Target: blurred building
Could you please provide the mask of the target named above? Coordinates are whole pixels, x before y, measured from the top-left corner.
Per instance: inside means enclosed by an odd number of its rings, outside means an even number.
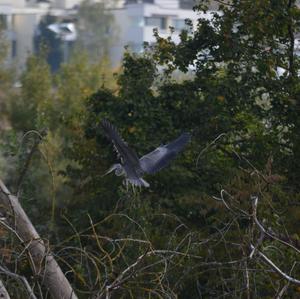
[[[114,16],[116,29],[118,33],[110,53],[113,64],[116,65],[120,62],[123,54],[125,45],[129,45],[132,50],[138,52],[142,52],[144,40],[151,43],[155,41],[153,35],[153,29],[158,28],[160,34],[165,37],[170,34],[169,26],[173,26],[175,31],[172,37],[175,41],[179,41],[179,33],[181,29],[186,28],[184,20],[188,18],[195,20],[197,16],[191,9],[195,0],[117,0],[113,1],[101,0],[112,5],[107,7]],[[14,62],[19,69],[24,67],[28,54],[34,53],[34,37],[36,33],[37,27],[43,16],[48,15],[56,16],[61,18],[76,14],[76,9],[82,0],[54,0],[50,1],[28,0],[0,0],[0,20],[5,30],[9,43],[9,52],[8,63]]]
[[[77,3],[81,1],[69,0],[55,1],[60,5],[55,5],[55,3],[50,3],[50,1],[28,0],[0,0],[0,23],[5,32],[9,45],[8,43],[9,48],[8,63],[14,63],[18,69],[22,69],[25,66],[26,60],[29,54],[34,52],[34,38],[37,28],[37,27],[43,16],[50,14],[54,16],[63,16],[73,13],[69,8],[72,2],[72,6],[75,2]],[[64,7],[61,6],[62,3],[66,3]]]
[[[195,0],[93,0],[97,2],[105,1],[108,11],[114,15],[117,37],[113,43],[110,53],[112,62],[115,66],[120,63],[124,50],[124,46],[128,45],[133,51],[142,52],[144,42],[154,43],[153,30],[156,27],[162,37],[167,37],[170,33],[170,26],[174,28],[174,32],[171,37],[175,42],[179,42],[179,36],[180,30],[186,28],[185,19],[189,18],[195,23],[197,15],[192,9]],[[34,38],[37,33],[38,25],[43,17],[47,15],[58,17],[62,22],[69,17],[75,16],[79,5],[82,0],[6,0],[0,0],[0,21],[5,30],[6,35],[9,43],[9,53],[8,62],[16,65],[19,70],[24,68],[26,60],[29,54],[35,52]]]
[[[124,46],[127,45],[135,52],[141,52],[143,49],[143,42],[154,43],[153,30],[156,27],[162,37],[166,37],[170,35],[170,31],[169,27],[173,27],[172,39],[177,43],[179,40],[179,34],[182,29],[188,29],[185,23],[185,19],[190,18],[194,25],[199,15],[192,10],[195,0],[91,0],[95,2],[105,2],[107,9],[114,15],[117,37],[112,43],[110,54],[113,65],[117,65],[121,60],[124,50]],[[4,29],[9,45],[8,63],[14,63],[19,70],[24,67],[28,54],[35,52],[34,39],[37,32],[38,25],[43,17],[47,15],[58,17],[63,23],[66,18],[71,17],[76,15],[77,9],[82,0],[0,0],[0,24]],[[210,1],[210,7],[212,10],[216,9],[216,1]],[[203,16],[210,19],[209,13]],[[297,49],[299,52],[299,43],[296,43]],[[298,6],[300,1],[297,0]]]
[[[112,63],[120,61],[124,51],[124,46],[127,45],[135,52],[143,52],[143,42],[154,43],[156,38],[153,35],[153,29],[157,28],[160,36],[165,38],[171,34],[170,27],[174,27],[174,31],[172,34],[172,38],[175,43],[179,42],[179,35],[182,29],[190,30],[184,20],[188,18],[192,20],[194,25],[196,24],[196,19],[200,16],[192,10],[195,1],[191,0],[126,0],[123,8],[112,10],[115,17],[115,21],[119,35],[116,43],[111,50]]]

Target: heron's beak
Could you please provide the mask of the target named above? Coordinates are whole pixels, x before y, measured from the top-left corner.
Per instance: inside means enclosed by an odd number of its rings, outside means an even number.
[[[116,165],[115,164],[111,166],[102,176],[103,177],[110,173],[116,169]]]

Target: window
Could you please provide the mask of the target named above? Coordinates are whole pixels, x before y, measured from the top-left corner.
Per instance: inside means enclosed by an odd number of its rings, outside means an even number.
[[[142,53],[143,51],[143,45],[139,44],[133,44],[132,47],[133,52],[138,53]]]
[[[145,25],[148,26],[155,27],[159,29],[167,29],[167,26],[166,17],[160,17],[157,16],[153,17],[145,17]]]
[[[175,30],[180,31],[184,29],[187,29],[187,25],[185,24],[185,20],[183,19],[173,19],[172,22],[172,26],[173,26]]]
[[[125,4],[130,4],[145,3],[149,3],[153,4],[154,2],[154,0],[141,0],[143,1],[135,0],[126,0]]]
[[[142,27],[144,25],[143,18],[144,17],[131,17],[131,25],[134,27]]]
[[[192,28],[190,26],[186,24],[185,19],[173,19],[172,22],[172,27],[174,27],[175,31],[179,31],[186,30],[189,32],[193,31],[192,30]]]
[[[7,15],[1,14],[0,15],[0,29],[5,29],[3,30],[7,29]]]
[[[195,4],[196,4],[194,0],[180,0],[180,8],[185,9],[192,9]]]
[[[16,40],[12,40],[11,47],[11,54],[12,58],[15,58],[17,55],[17,42]]]

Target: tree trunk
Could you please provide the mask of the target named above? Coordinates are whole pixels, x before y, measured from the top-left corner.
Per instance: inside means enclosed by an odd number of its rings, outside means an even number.
[[[25,247],[27,247],[27,252],[31,261],[31,264],[34,274],[40,278],[42,283],[49,291],[53,299],[78,299],[67,279],[51,253],[35,229],[19,202],[17,197],[10,194],[4,183],[0,179],[0,204],[8,211],[7,215],[14,215],[8,217],[6,220],[11,227],[15,230],[15,233],[22,242]]]

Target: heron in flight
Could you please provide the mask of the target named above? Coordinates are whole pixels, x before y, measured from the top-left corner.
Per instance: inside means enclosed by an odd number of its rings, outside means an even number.
[[[128,146],[128,145],[121,137],[118,133],[117,130],[108,120],[105,119],[100,123],[107,136],[112,142],[117,153],[121,163],[113,164],[104,175],[115,171],[115,175],[120,176],[125,176],[124,182],[127,187],[130,183],[133,187],[137,186],[142,187],[149,187],[149,183],[142,178],[144,174],[153,174],[159,171],[168,165],[186,145],[191,140],[191,136],[188,132],[183,133],[176,139],[165,145],[161,145],[151,152],[139,158],[134,150]]]

